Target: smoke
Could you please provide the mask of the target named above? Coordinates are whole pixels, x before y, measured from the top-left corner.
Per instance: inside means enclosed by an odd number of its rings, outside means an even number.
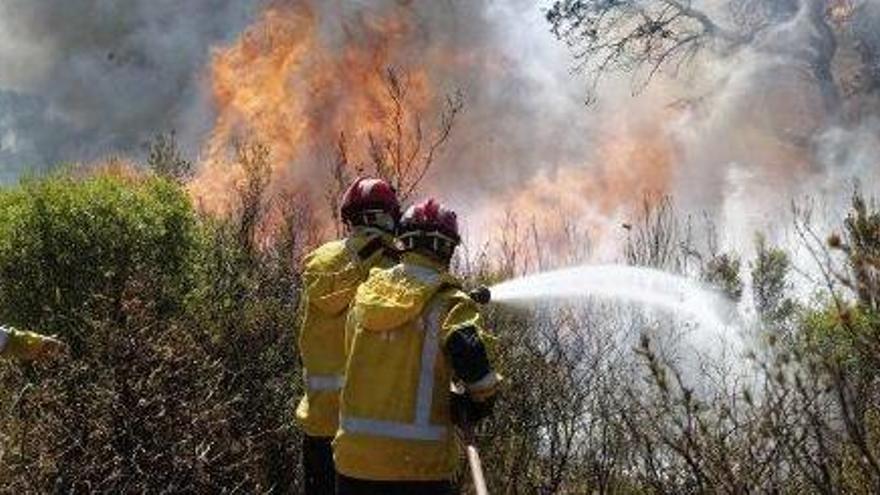
[[[791,200],[807,196],[842,197],[857,177],[868,190],[876,183],[880,81],[880,0],[830,1],[835,40],[806,8],[776,12],[772,27],[736,53],[707,54],[674,78],[660,73],[645,91],[635,96],[625,75],[607,77],[595,105],[585,106],[587,78],[573,71],[572,52],[551,34],[543,13],[551,1],[509,0],[491,2],[387,0],[176,2],[171,0],[113,3],[84,1],[0,0],[0,61],[7,69],[0,76],[0,182],[14,180],[22,170],[37,170],[60,161],[87,161],[115,152],[139,155],[154,132],[176,129],[183,147],[203,166],[192,192],[203,203],[221,202],[230,195],[237,177],[228,165],[230,151],[239,140],[253,137],[271,146],[274,182],[305,190],[318,207],[331,177],[329,166],[340,131],[346,135],[353,163],[366,161],[367,138],[382,123],[383,70],[391,65],[408,73],[412,108],[425,118],[425,132],[430,132],[447,94],[461,89],[465,105],[449,143],[424,180],[422,193],[437,195],[460,212],[473,245],[494,241],[511,214],[524,225],[537,224],[551,252],[574,224],[588,230],[599,245],[620,239],[613,229],[631,220],[645,196],[673,195],[682,211],[703,212],[716,219],[726,247],[749,246],[756,229],[784,237]],[[727,23],[725,1],[693,2]],[[827,67],[834,78],[817,78],[817,67]],[[836,199],[832,211],[844,206]]]
[[[167,0],[115,2],[32,0],[1,0],[0,5],[0,133],[0,183],[11,181],[22,171],[36,172],[61,162],[90,161],[110,153],[142,153],[144,145],[155,133],[176,130],[193,149],[208,127],[210,108],[201,85],[202,69],[214,45],[233,39],[250,21],[258,6],[255,0],[215,2],[208,0],[179,1]]]
[[[554,174],[568,165],[584,166],[584,154],[593,147],[593,120],[583,104],[583,83],[570,73],[568,53],[551,35],[541,10],[531,2],[518,0],[503,2],[284,2],[273,5],[234,43],[218,51],[210,66],[217,117],[205,158],[206,169],[193,188],[206,205],[217,199],[238,179],[225,161],[231,144],[247,136],[271,144],[276,177],[322,190],[329,177],[327,150],[332,151],[341,132],[347,136],[351,162],[363,163],[369,134],[378,131],[388,110],[382,78],[386,66],[398,67],[415,84],[408,104],[423,117],[424,131],[430,133],[441,110],[445,95],[461,90],[466,108],[454,127],[452,139],[425,180],[423,192],[440,195],[475,226],[493,219],[490,210],[499,210],[498,201],[529,180]]]
[[[877,193],[877,118],[880,113],[876,90],[852,87],[864,78],[879,82],[870,73],[879,61],[874,28],[869,28],[868,18],[877,20],[879,1],[863,2],[832,2],[845,17],[832,34],[806,15],[809,2],[802,2],[800,13],[768,30],[750,46],[733,58],[719,58],[709,64],[711,94],[701,112],[682,120],[679,135],[687,157],[679,168],[684,175],[677,195],[688,209],[699,208],[710,212],[719,222],[726,246],[747,252],[756,231],[762,231],[778,242],[791,244],[792,203],[810,203],[820,210],[815,218],[825,230],[836,227],[823,222],[840,219],[856,183],[869,195]],[[828,68],[827,80],[817,75],[824,66]]]

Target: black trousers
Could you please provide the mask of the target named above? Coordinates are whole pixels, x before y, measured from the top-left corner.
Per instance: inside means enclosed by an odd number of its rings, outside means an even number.
[[[452,483],[448,481],[428,481],[420,482],[398,481],[379,481],[363,480],[337,475],[337,495],[455,495]]]
[[[311,437],[305,434],[303,438],[302,455],[305,495],[332,495],[336,494],[335,480],[336,476],[331,445],[332,437]]]

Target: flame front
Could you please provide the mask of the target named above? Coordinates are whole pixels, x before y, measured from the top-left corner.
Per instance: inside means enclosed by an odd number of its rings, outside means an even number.
[[[231,44],[214,51],[206,78],[216,114],[213,128],[202,148],[199,175],[191,184],[192,195],[205,210],[223,212],[234,207],[234,193],[244,178],[235,151],[238,143],[257,142],[268,147],[273,197],[294,197],[317,218],[330,218],[328,195],[339,189],[338,164],[347,174],[376,172],[374,138],[396,133],[406,135],[401,147],[416,152],[415,138],[433,132],[430,126],[442,113],[449,84],[500,95],[512,71],[526,70],[498,53],[496,43],[472,44],[437,37],[411,3],[395,2],[343,14],[307,1],[280,1],[267,5],[252,25]],[[771,101],[746,107],[713,105],[720,117],[714,119],[686,107],[674,108],[665,103],[688,88],[660,88],[637,103],[582,118],[603,123],[594,129],[596,146],[582,145],[577,156],[558,155],[550,133],[536,139],[534,130],[559,120],[544,120],[541,105],[512,111],[520,103],[478,102],[476,116],[457,121],[451,148],[466,144],[443,159],[438,159],[420,189],[455,198],[458,189],[480,195],[472,210],[460,212],[481,245],[503,235],[506,214],[515,214],[522,226],[538,218],[541,241],[549,252],[566,251],[573,226],[597,243],[609,240],[609,227],[630,219],[634,209],[648,197],[662,198],[682,182],[682,169],[703,162],[706,178],[695,174],[692,183],[701,182],[698,194],[711,195],[718,186],[713,170],[734,163],[752,164],[763,172],[755,180],[790,184],[808,168],[801,149],[783,145],[789,134],[811,135],[820,121],[789,112],[766,112],[766,106],[804,107],[804,115],[822,114],[814,105],[787,105],[787,98],[798,98],[801,92],[763,88]],[[388,68],[397,68],[406,80],[405,102],[389,92]],[[532,98],[551,106],[566,102],[527,91],[511,91],[508,97]],[[532,120],[504,135],[505,120],[525,117]],[[540,163],[526,164],[516,150],[533,149]],[[424,120],[397,119],[395,112],[402,107]],[[337,145],[343,136],[348,146],[340,163]],[[788,134],[780,138],[768,130],[785,129]],[[486,146],[490,139],[501,146]]]
[[[351,143],[366,143],[369,137],[386,133],[393,102],[387,95],[387,70],[399,64],[412,32],[412,20],[404,9],[394,9],[382,16],[359,18],[356,31],[344,26],[341,47],[334,46],[321,32],[316,11],[308,2],[280,2],[266,7],[257,21],[229,46],[215,51],[209,70],[209,82],[217,118],[202,152],[200,173],[191,186],[194,196],[208,210],[226,210],[229,193],[242,178],[240,168],[233,166],[235,145],[244,142],[255,142],[267,146],[271,152],[272,183],[279,187],[306,189],[322,189],[332,177],[328,165],[333,162],[332,152],[341,136]],[[412,112],[427,112],[435,96],[424,66],[408,66],[406,70],[407,104]],[[352,147],[346,165],[353,170],[361,168],[367,159],[366,146]],[[312,201],[317,202],[321,195],[313,195]]]

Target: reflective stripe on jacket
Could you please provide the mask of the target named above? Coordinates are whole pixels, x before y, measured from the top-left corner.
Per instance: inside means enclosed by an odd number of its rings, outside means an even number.
[[[480,318],[477,305],[457,287],[458,282],[424,257],[412,253],[405,255],[403,263],[386,270],[374,269],[366,282],[359,288],[349,316],[346,333],[349,354],[342,396],[340,428],[334,442],[335,461],[339,472],[352,478],[374,480],[424,481],[450,479],[457,468],[458,448],[450,415],[449,393],[454,373],[444,349],[447,337],[459,327],[480,327]]]
[[[348,309],[357,287],[368,275],[370,268],[377,266],[389,267],[395,262],[390,254],[393,240],[389,236],[374,229],[361,229],[348,238],[325,244],[308,255],[305,260],[302,274],[304,285],[301,304],[301,320],[298,338],[300,356],[303,365],[304,393],[296,412],[297,420],[307,435],[318,437],[333,437],[338,427],[339,391],[342,385],[345,363],[344,340],[345,323]]]

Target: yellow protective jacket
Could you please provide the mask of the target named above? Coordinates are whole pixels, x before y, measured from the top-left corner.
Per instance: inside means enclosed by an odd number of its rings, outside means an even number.
[[[341,474],[357,479],[393,481],[425,481],[451,479],[457,469],[458,447],[450,414],[450,390],[455,374],[444,346],[450,335],[460,329],[478,330],[478,338],[484,343],[488,337],[482,330],[477,304],[458,288],[459,282],[428,259],[408,252],[401,263],[388,270],[374,269],[365,283],[360,286],[349,314],[346,330],[346,345],[349,351],[341,400],[340,427],[333,444],[336,467]],[[480,383],[464,384],[473,395],[493,396],[498,377],[492,370]]]
[[[301,320],[298,338],[299,350],[303,368],[304,394],[296,411],[297,420],[306,434],[315,437],[333,437],[338,427],[339,391],[342,385],[345,362],[344,337],[346,316],[357,287],[367,278],[370,269],[376,266],[388,267],[396,263],[392,237],[377,229],[361,228],[348,238],[327,243],[305,257],[302,276],[304,285],[301,303]]]
[[[30,360],[38,358],[45,348],[48,338],[32,332],[20,331],[5,327],[0,326],[0,356],[26,360]]]

